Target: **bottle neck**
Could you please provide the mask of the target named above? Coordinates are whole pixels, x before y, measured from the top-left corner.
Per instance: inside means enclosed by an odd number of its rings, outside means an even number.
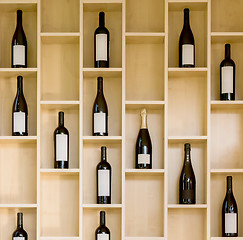
[[[141,115],[141,129],[147,129],[147,117],[146,110],[142,110]]]
[[[185,149],[185,151],[184,164],[192,163],[191,162],[191,160],[190,149]]]
[[[19,93],[23,93],[23,82],[22,78],[18,78],[17,81],[17,92]]]
[[[230,57],[230,46],[231,45],[227,44],[225,46],[225,58],[229,59]]]
[[[189,24],[189,11],[185,10],[187,11],[184,11],[184,26],[189,26],[190,22]]]
[[[102,212],[100,214],[100,224],[101,226],[105,226],[105,214],[106,213]]]
[[[17,221],[17,227],[19,228],[23,228],[23,215],[22,214],[18,214]]]
[[[227,193],[232,193],[232,178],[227,178]]]
[[[105,19],[104,12],[100,12],[99,15],[99,27],[104,27],[105,25]]]
[[[60,127],[64,126],[64,113],[63,112],[59,112],[59,125]]]
[[[22,27],[22,11],[19,11],[18,9],[17,14],[17,27]]]
[[[101,93],[103,93],[103,79],[102,78],[98,78],[98,87],[97,91]]]
[[[106,161],[107,160],[106,157],[106,147],[102,147],[101,150],[101,161]]]

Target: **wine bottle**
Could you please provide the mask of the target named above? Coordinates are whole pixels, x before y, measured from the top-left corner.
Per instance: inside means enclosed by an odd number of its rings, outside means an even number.
[[[237,237],[238,235],[238,214],[236,201],[233,194],[232,187],[232,176],[227,176],[227,189],[225,198],[223,203],[222,212],[222,236],[225,237]]]
[[[28,240],[28,235],[26,231],[24,230],[23,225],[23,213],[17,213],[17,228],[14,232],[12,236],[12,240]]]
[[[141,127],[139,131],[136,143],[136,149],[135,164],[135,168],[140,168],[151,169],[152,167],[152,145],[151,141],[150,136],[147,125],[147,116],[146,109],[142,109],[141,112]]]
[[[111,165],[107,162],[106,155],[106,148],[107,147],[103,146],[101,148],[101,160],[97,166],[96,172],[97,174],[97,203],[100,204],[111,204]]]
[[[225,44],[225,59],[221,62],[220,67],[220,100],[235,100],[235,65],[234,61],[230,58],[230,44]]]
[[[68,130],[64,127],[64,112],[59,112],[59,126],[55,129],[54,134],[54,167],[57,168],[69,168],[69,134]]]
[[[191,162],[191,157],[190,155],[191,147],[189,143],[187,143],[184,145],[185,155],[184,162],[180,177],[179,188],[179,203],[182,204],[195,204],[196,202],[196,181],[193,169]]]
[[[108,68],[109,66],[109,45],[110,37],[108,29],[105,26],[105,14],[104,12],[100,12],[99,15],[99,27],[95,30],[94,37],[94,50],[95,48],[94,55],[95,67],[98,68]]]
[[[195,46],[194,39],[192,31],[190,27],[189,16],[189,10],[190,9],[186,8],[184,10],[184,25],[180,36],[179,43],[179,67],[195,67]]]
[[[23,78],[22,76],[18,76],[17,79],[17,93],[13,104],[12,113],[12,135],[15,136],[28,136],[28,109],[27,105],[23,92]]]
[[[13,36],[12,43],[12,68],[22,68],[20,67],[26,68],[27,66],[27,42],[25,34],[23,29],[22,22],[22,12],[21,10],[17,10],[17,24],[16,29]]]
[[[95,239],[98,240],[110,240],[110,231],[107,226],[106,228],[105,221],[105,211],[100,211],[100,225],[96,230],[95,235]]]
[[[93,136],[108,136],[108,109],[106,101],[104,96],[103,89],[103,79],[102,77],[98,77],[97,80],[97,93],[96,98],[94,102],[93,109],[93,119],[92,117],[93,122],[92,127],[93,125]]]

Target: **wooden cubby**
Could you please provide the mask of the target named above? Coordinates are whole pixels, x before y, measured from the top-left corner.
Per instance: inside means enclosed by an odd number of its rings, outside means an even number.
[[[243,0],[22,0],[0,0],[0,53],[0,240],[9,240],[16,227],[16,212],[24,211],[24,227],[28,232],[30,240],[92,240],[95,236],[95,231],[99,224],[99,211],[105,210],[107,214],[106,221],[111,233],[111,240],[221,240],[221,210],[226,190],[225,183],[227,175],[232,175],[235,195],[239,210],[239,240],[243,238],[242,206],[243,202],[241,187],[243,180],[242,144],[243,96],[242,70],[243,31]],[[192,145],[192,162],[196,177],[196,197],[197,201],[195,205],[178,205],[178,184],[184,157],[184,145],[187,141]],[[11,127],[12,104],[16,94],[17,75],[24,76],[24,92],[29,111],[29,137],[12,137]],[[219,66],[224,57],[224,43],[230,43],[232,47],[232,58],[236,64],[236,101],[219,101]],[[140,124],[140,111],[144,107],[148,113],[148,125],[153,147],[153,169],[135,169],[135,146]],[[108,150],[108,160],[112,167],[112,203],[108,205],[96,205],[96,167],[100,159],[100,146],[106,146]],[[104,94],[108,105],[109,115],[109,137],[92,137],[92,109],[97,90],[97,76],[104,78]],[[28,69],[10,69],[11,57],[11,41],[16,25],[16,9],[23,9],[23,24],[28,43]],[[54,169],[54,154],[53,133],[58,124],[58,111],[65,111],[65,124],[70,134],[70,169]],[[183,23],[183,10],[186,6],[190,9],[190,21],[196,45],[196,68],[179,68],[179,38]],[[94,68],[94,32],[98,25],[99,11],[105,11],[105,22],[110,34],[110,68]]]

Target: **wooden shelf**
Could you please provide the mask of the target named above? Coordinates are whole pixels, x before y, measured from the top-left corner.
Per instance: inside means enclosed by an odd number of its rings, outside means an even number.
[[[78,240],[81,238],[77,237],[73,237],[71,236],[69,237],[40,237],[41,240]]]
[[[44,174],[48,174],[63,175],[77,175],[81,172],[80,171],[79,169],[53,169],[49,168],[45,169],[42,168],[40,171],[40,173]]]
[[[0,208],[37,208],[37,204],[0,204]]]
[[[173,209],[205,209],[207,208],[207,204],[189,204],[191,205],[187,204],[189,205],[183,204],[168,204],[168,208]]]
[[[211,169],[211,174],[217,174],[232,173],[243,173],[243,169]]]
[[[126,175],[163,175],[164,173],[164,169],[126,169],[125,171]]]
[[[122,205],[120,204],[83,204],[83,206],[82,204],[83,208],[100,209],[115,208],[122,208]]]

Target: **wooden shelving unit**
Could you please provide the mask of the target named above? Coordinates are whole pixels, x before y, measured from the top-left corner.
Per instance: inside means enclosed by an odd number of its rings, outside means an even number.
[[[243,58],[243,1],[238,0],[45,0],[0,0],[0,22],[1,26],[0,51],[0,195],[0,240],[9,240],[16,224],[16,213],[22,210],[24,214],[24,225],[30,240],[93,240],[95,230],[98,225],[99,211],[103,209],[107,212],[107,223],[113,240],[224,240],[221,236],[221,208],[225,192],[225,179],[228,174],[233,176],[235,195],[239,210],[239,237],[231,240],[243,240],[243,196],[242,192],[243,176],[243,136],[242,132],[243,108],[243,73],[241,65]],[[192,161],[196,177],[197,186],[196,205],[184,206],[178,204],[178,182],[183,160],[183,146],[186,141],[192,144]],[[153,148],[153,170],[134,170],[135,144],[140,123],[139,110],[144,107],[148,110],[148,122]],[[13,100],[16,93],[16,78],[19,74],[24,77],[24,93],[29,107],[29,137],[11,137],[11,113]],[[226,42],[232,44],[232,57],[236,64],[236,101],[225,102],[219,101],[219,65],[224,56],[224,46]],[[187,6],[191,11],[191,25],[196,45],[196,67],[192,69],[183,69],[178,67],[178,42],[183,23],[183,10]],[[98,11],[106,12],[106,25],[111,35],[110,69],[93,68],[93,35],[98,23]],[[70,169],[61,170],[53,168],[53,132],[57,125],[57,115],[60,110],[65,111],[65,124],[70,134]],[[95,137],[91,136],[92,122],[92,107],[96,92],[96,79],[99,75],[104,77],[104,91],[109,110],[109,137]],[[95,170],[100,158],[100,148],[104,144],[108,149],[108,160],[112,167],[112,205],[96,205],[96,189]],[[17,8],[23,10],[24,28],[28,43],[28,69],[10,69],[11,39],[14,31]]]

